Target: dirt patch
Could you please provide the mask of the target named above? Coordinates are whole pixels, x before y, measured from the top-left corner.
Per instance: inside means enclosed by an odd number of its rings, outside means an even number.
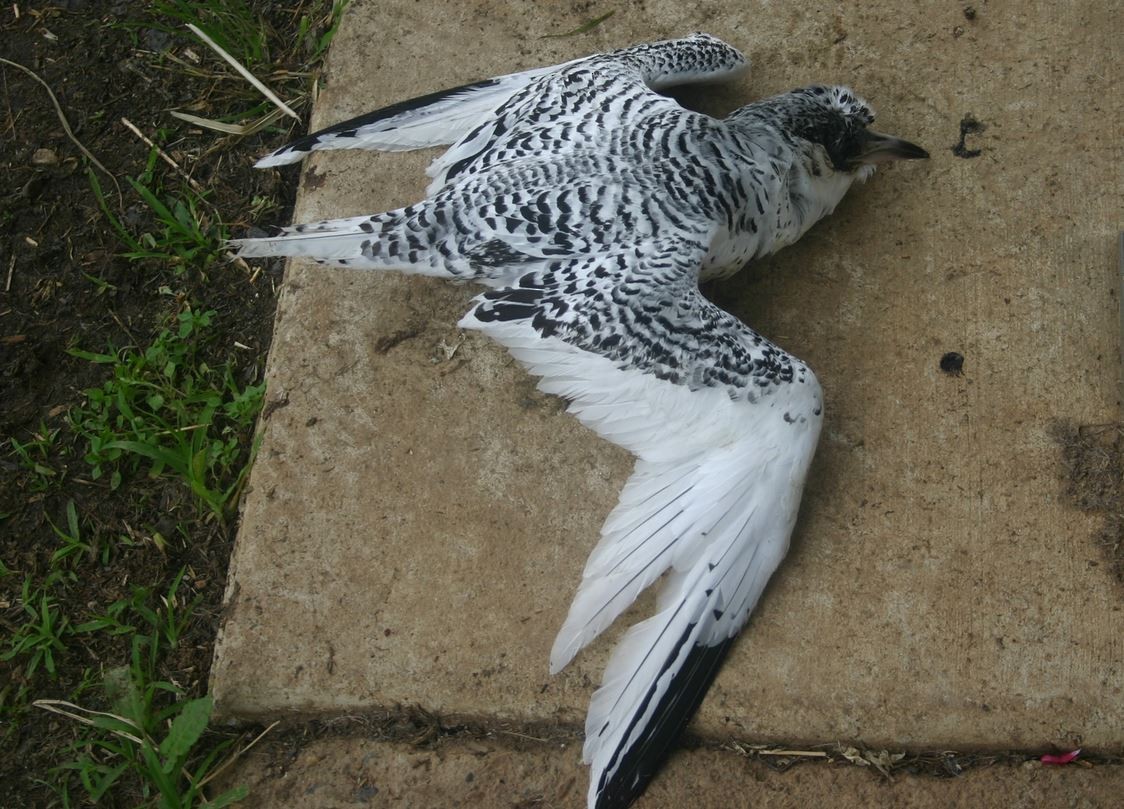
[[[244,781],[255,783],[255,798],[269,781],[279,785],[283,780],[327,782],[333,779],[322,752],[329,747],[341,754],[370,760],[377,756],[369,751],[377,749],[388,755],[394,748],[407,751],[412,762],[400,772],[405,774],[419,766],[414,756],[434,755],[434,761],[423,766],[438,766],[459,750],[468,749],[478,756],[493,748],[521,755],[547,755],[571,767],[576,766],[582,733],[579,727],[547,723],[474,722],[439,716],[415,706],[402,706],[392,711],[301,722],[277,727],[255,749],[251,760],[235,767],[225,786]],[[680,756],[698,753],[721,756],[730,770],[751,765],[762,768],[762,773],[782,773],[798,768],[853,768],[887,784],[902,776],[944,781],[998,769],[1014,772],[1040,768],[1041,751],[974,752],[945,750],[923,751],[897,751],[860,748],[834,742],[811,746],[779,742],[771,744],[725,743],[707,742],[688,732],[682,740]],[[1121,756],[1110,754],[1080,754],[1076,768],[1119,767]]]
[[[74,628],[140,588],[162,593],[180,569],[186,569],[178,600],[198,604],[179,644],[158,673],[193,697],[205,693],[234,527],[209,518],[181,480],[167,476],[149,478],[147,463],[112,489],[106,477],[94,480],[84,457],[86,446],[69,426],[68,415],[110,371],[70,352],[144,347],[185,308],[216,312],[198,359],[214,368],[228,364],[239,386],[259,382],[271,335],[280,263],[254,269],[229,263],[188,270],[162,261],[130,261],[119,255],[126,249],[100,209],[86,172],[85,157],[67,135],[45,89],[21,70],[0,64],[0,258],[0,559],[6,572],[0,578],[0,651],[7,651],[7,636],[22,623],[21,584],[44,581],[59,565],[51,560],[61,543],[51,524],[66,527],[70,503],[91,550],[66,567],[64,579],[51,589],[59,618]],[[153,186],[170,189],[184,182],[121,122],[126,119],[165,149],[205,192],[205,205],[225,220],[232,235],[241,235],[250,199],[269,206],[270,217],[282,222],[295,194],[295,174],[254,171],[251,160],[285,136],[277,131],[237,141],[176,121],[167,111],[177,108],[212,118],[237,111],[233,81],[216,81],[202,45],[133,24],[151,14],[149,4],[136,2],[92,3],[75,1],[59,4],[18,3],[0,11],[0,54],[36,73],[53,90],[76,138],[116,177],[123,191],[119,198],[112,179],[98,175],[110,209],[134,235],[159,229],[151,210],[126,182],[147,172]],[[104,708],[97,684],[104,670],[129,662],[128,640],[100,632],[69,636],[55,653],[56,673],[28,672],[23,659],[0,662],[0,806],[39,806],[52,801],[47,773],[67,758],[80,727],[26,706],[34,698],[72,698],[91,708]],[[26,446],[44,438],[38,474],[12,451],[12,440]],[[172,58],[184,60],[187,48],[200,60],[198,71],[177,68]]]
[[[257,748],[235,766],[229,782],[244,781],[253,785],[246,806],[279,809],[314,805],[342,809],[358,805],[501,806],[526,808],[582,805],[587,775],[573,746],[529,741],[516,747],[509,736],[496,736],[488,739],[448,740],[430,749],[363,739],[320,739],[297,752],[280,769],[272,751]],[[1121,787],[1119,768],[1082,765],[1054,768],[1015,759],[959,772],[954,761],[945,777],[914,776],[897,769],[890,778],[877,765],[892,754],[881,752],[864,763],[808,758],[800,766],[775,766],[771,756],[744,759],[728,750],[699,749],[675,753],[638,805],[655,809],[686,806],[711,809],[730,806],[730,795],[738,795],[738,804],[769,806],[907,806],[924,809],[953,806],[995,809],[1010,806],[1111,806]]]
[[[1070,422],[1056,422],[1051,429],[1051,434],[1059,443],[1066,472],[1066,493],[1073,504],[1083,511],[1103,515],[1103,525],[1096,539],[1103,551],[1106,563],[1118,583],[1124,586],[1124,425],[1117,424],[1095,425],[1076,425]]]

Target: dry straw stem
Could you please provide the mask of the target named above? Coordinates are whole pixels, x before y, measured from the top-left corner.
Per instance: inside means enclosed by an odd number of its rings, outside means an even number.
[[[156,151],[157,155],[162,159],[178,173],[199,193],[203,193],[204,189],[192,178],[161,148],[150,139],[143,134],[139,129],[126,118],[122,116],[121,123],[148,146]]]
[[[285,113],[283,109],[275,109],[249,124],[231,124],[177,111],[169,112],[172,116],[189,123],[211,130],[233,135],[244,136],[252,134],[273,123]]]
[[[235,753],[228,757],[225,761],[199,781],[198,786],[202,787],[221,774],[253,747],[279,724],[281,720],[275,720],[244,747],[239,748]]]
[[[42,699],[34,701],[32,705],[89,726],[97,726],[90,717],[99,716],[111,718],[129,727],[135,728],[139,734],[143,735],[143,731],[132,721],[120,715],[88,709],[63,700]],[[200,780],[196,786],[201,788],[218,776],[252,748],[279,724],[279,719],[268,726],[251,741],[226,759],[223,763]],[[110,729],[111,733],[139,745],[144,743],[140,736],[117,729]],[[181,771],[189,781],[193,780],[190,772],[185,768]]]
[[[142,733],[135,723],[125,717],[115,714],[87,709],[63,700],[42,699],[32,702],[33,706],[58,714],[89,726],[95,726],[95,722],[87,717],[94,716],[107,717],[133,728]],[[116,729],[109,731],[114,735],[125,738],[139,745],[144,743],[138,736]]]
[[[189,23],[187,27],[206,44],[217,53],[260,92],[287,114],[299,122],[299,116],[275,94],[243,66],[197,26]]]

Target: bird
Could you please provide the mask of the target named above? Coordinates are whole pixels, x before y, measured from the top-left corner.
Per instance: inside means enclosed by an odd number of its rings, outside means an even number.
[[[314,151],[341,149],[405,150],[448,145],[426,170],[431,179],[423,201],[383,213],[298,224],[265,237],[231,241],[240,257],[299,256],[329,265],[395,271],[476,282],[484,287],[458,326],[484,333],[501,344],[587,427],[636,456],[634,468],[604,524],[550,655],[550,671],[557,674],[648,588],[662,579],[655,612],[629,629],[614,649],[588,708],[582,759],[590,766],[589,809],[626,808],[645,790],[699,706],[737,636],[787,551],[823,419],[823,389],[810,367],[703,297],[699,283],[725,277],[795,241],[883,162],[928,158],[927,151],[909,141],[874,131],[872,106],[846,86],[813,85],[757,101],[720,118],[687,109],[661,91],[673,86],[729,80],[745,73],[750,63],[739,50],[715,37],[700,32],[683,38],[647,43],[455,87],[389,106],[305,136],[259,160],[259,168],[295,163]]]

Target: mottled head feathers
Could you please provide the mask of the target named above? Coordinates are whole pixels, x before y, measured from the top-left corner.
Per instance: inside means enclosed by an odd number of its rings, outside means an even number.
[[[793,91],[785,96],[791,102],[786,110],[788,130],[795,136],[824,148],[835,171],[848,171],[856,168],[867,128],[874,120],[875,114],[869,104],[847,87],[815,85]]]
[[[921,159],[929,156],[924,150],[906,141],[881,134],[869,129],[875,118],[874,109],[848,87],[815,85],[795,90],[767,101],[779,115],[786,131],[798,139],[823,147],[834,171],[868,173],[863,170],[876,163],[899,159]]]

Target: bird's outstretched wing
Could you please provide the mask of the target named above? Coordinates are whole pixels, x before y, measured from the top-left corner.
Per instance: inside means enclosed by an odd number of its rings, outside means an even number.
[[[485,172],[494,165],[549,154],[559,157],[591,150],[606,153],[617,152],[631,129],[662,114],[681,115],[685,111],[677,102],[655,91],[682,84],[720,81],[744,71],[749,63],[739,51],[710,35],[698,33],[685,38],[635,46],[571,62],[545,73],[482,119],[426,170],[433,179],[428,192],[433,193],[458,177]],[[675,127],[644,127],[652,136],[676,132]],[[666,146],[652,142],[635,147],[647,152]]]
[[[589,807],[624,807],[641,792],[702,700],[727,650],[786,551],[821,424],[821,391],[809,368],[704,299],[696,286],[703,243],[677,238],[608,255],[555,262],[521,277],[515,285],[483,293],[460,325],[485,332],[503,344],[540,380],[540,389],[570,399],[570,411],[587,426],[638,456],[636,467],[590,558],[577,596],[552,652],[551,666],[556,672],[603,630],[650,584],[667,572],[656,615],[630,628],[614,652],[588,712],[584,755],[592,766]]]
[[[401,102],[343,121],[300,138],[257,161],[256,168],[264,168],[297,162],[313,151],[336,149],[364,149],[386,151],[405,151],[453,143],[515,93],[531,84],[535,79],[563,65],[510,74],[431,93]]]
[[[736,49],[707,34],[696,34],[685,38],[636,46],[548,67],[501,76],[408,100],[334,125],[293,142],[257,162],[258,168],[297,162],[309,152],[326,149],[358,148],[397,151],[450,144],[454,146],[428,170],[437,188],[479,162],[486,166],[531,150],[583,148],[613,136],[613,129],[629,117],[652,113],[661,105],[678,106],[652,91],[674,85],[723,80],[745,69],[748,62]],[[588,117],[588,124],[575,125],[581,117]],[[588,110],[596,116],[580,116]]]

